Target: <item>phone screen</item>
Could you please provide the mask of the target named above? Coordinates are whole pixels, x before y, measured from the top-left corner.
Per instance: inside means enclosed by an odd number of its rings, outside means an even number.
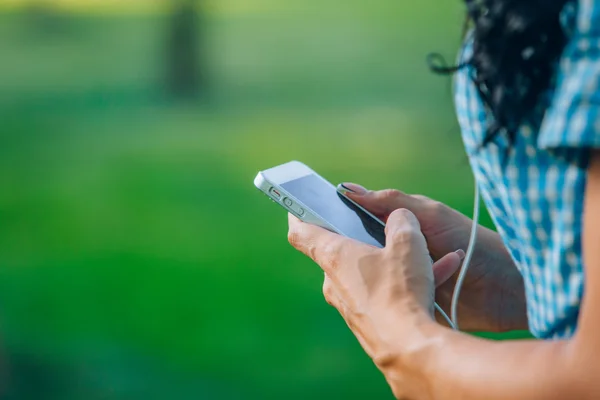
[[[287,192],[299,200],[344,235],[351,238],[377,247],[385,247],[385,229],[383,225],[347,199],[316,175],[312,174],[281,185]]]

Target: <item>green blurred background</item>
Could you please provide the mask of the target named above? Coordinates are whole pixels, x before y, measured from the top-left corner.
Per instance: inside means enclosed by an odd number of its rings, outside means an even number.
[[[264,198],[251,184],[257,171],[294,158],[305,162],[333,182],[354,181],[375,189],[391,187],[432,196],[468,214],[472,206],[471,176],[452,108],[451,80],[431,75],[424,60],[429,51],[439,51],[452,61],[460,42],[463,8],[460,1],[334,0],[217,0],[188,4],[172,1],[1,1],[0,6],[0,331],[6,399],[392,399],[387,385],[335,311],[326,305],[321,294],[322,272],[287,245],[285,213]]]

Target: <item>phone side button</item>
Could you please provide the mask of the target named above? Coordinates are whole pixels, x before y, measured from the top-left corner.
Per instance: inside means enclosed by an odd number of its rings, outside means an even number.
[[[294,212],[297,216],[301,217],[305,214],[305,210],[302,208],[297,204],[292,202],[291,204],[286,203],[287,206],[288,204],[288,208]],[[286,199],[285,198],[284,203]]]
[[[269,191],[272,197],[278,200],[281,198],[281,195],[279,191],[277,191],[273,186]]]

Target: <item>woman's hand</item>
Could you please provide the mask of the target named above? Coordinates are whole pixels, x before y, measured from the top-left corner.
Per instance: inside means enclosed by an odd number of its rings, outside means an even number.
[[[400,354],[396,346],[409,342],[408,337],[417,333],[419,324],[433,323],[434,287],[450,276],[438,275],[438,282],[435,282],[430,256],[417,218],[408,210],[402,209],[394,212],[389,216],[386,231],[387,246],[383,249],[376,248],[302,222],[293,216],[289,217],[289,240],[292,245],[318,263],[325,272],[324,293],[327,302],[337,308],[366,351],[384,373],[393,354]],[[460,264],[463,252],[450,252],[437,262],[437,266],[446,271],[456,271]]]
[[[527,321],[523,283],[522,278],[505,248],[498,234],[486,228],[479,226],[477,243],[459,303],[459,324],[463,330],[502,331],[527,329]],[[345,183],[341,187],[349,189],[344,194],[386,222],[395,210],[403,208],[409,210],[417,217],[433,259],[438,260],[446,254],[457,249],[467,249],[472,225],[472,220],[448,206],[423,196],[405,194],[396,190],[369,191],[358,185]],[[436,299],[442,308],[449,311],[457,275],[441,281],[436,293]],[[444,277],[454,272],[443,263],[434,265],[434,273]],[[439,322],[444,321],[438,316]]]
[[[600,155],[595,154],[590,168],[585,203],[585,224],[583,247],[586,290],[575,334],[568,340],[552,340],[488,341],[444,328],[432,321],[431,308],[434,283],[422,230],[414,216],[406,210],[392,212],[388,219],[388,246],[384,249],[376,249],[290,218],[290,241],[298,248],[315,259],[326,272],[325,292],[328,300],[338,308],[367,351],[383,372],[398,399],[432,399],[547,400],[571,398],[584,399],[600,399],[599,374],[600,340],[597,333],[600,327],[600,252],[597,242],[600,230]],[[457,254],[444,257],[456,260]]]
[[[401,208],[407,209],[414,213],[421,225],[421,229],[427,240],[430,252],[434,260],[456,249],[466,249],[469,243],[470,232],[472,225],[472,220],[444,204],[420,195],[409,195],[397,190],[392,189],[377,191],[370,191],[356,184],[344,183],[339,188],[346,189],[343,193],[381,219],[386,222],[392,212]],[[490,259],[490,253],[483,251],[476,253],[473,264],[487,263]],[[499,236],[494,233],[494,246],[499,248],[505,253]],[[479,241],[482,248],[484,243]]]

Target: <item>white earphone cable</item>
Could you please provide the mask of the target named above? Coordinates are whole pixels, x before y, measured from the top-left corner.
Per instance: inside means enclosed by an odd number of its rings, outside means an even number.
[[[435,308],[446,321],[451,328],[455,330],[457,330],[456,327],[453,322],[444,310],[436,303],[434,303],[434,306]]]
[[[478,183],[475,182],[474,206],[471,232],[468,246],[463,264],[459,273],[453,294],[451,304],[451,318],[447,315],[437,303],[434,304],[435,308],[444,318],[452,329],[459,330],[458,317],[458,303],[464,281],[466,277],[473,255],[477,239],[477,231],[479,222],[480,206],[480,193]]]

